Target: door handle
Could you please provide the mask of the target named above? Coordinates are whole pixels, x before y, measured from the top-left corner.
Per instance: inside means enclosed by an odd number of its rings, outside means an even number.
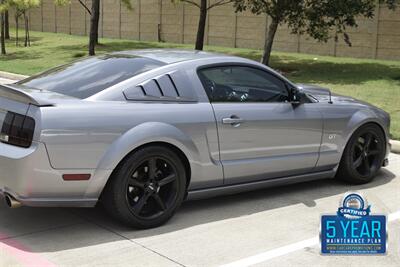
[[[234,115],[233,115],[229,118],[223,118],[222,121],[223,124],[231,124],[231,125],[236,127],[240,125],[244,120]]]

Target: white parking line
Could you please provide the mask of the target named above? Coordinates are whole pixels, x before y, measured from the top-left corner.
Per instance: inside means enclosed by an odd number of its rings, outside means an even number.
[[[281,247],[246,258],[230,263],[219,266],[222,267],[245,267],[250,266],[270,260],[274,258],[288,254],[305,248],[315,246],[319,244],[319,237],[315,237]],[[392,213],[388,215],[388,222],[391,222],[400,219],[400,209],[399,211]]]

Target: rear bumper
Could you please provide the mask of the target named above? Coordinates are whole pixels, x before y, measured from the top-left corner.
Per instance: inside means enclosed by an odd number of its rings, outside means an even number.
[[[94,182],[95,178],[101,176],[104,180],[110,172],[106,171],[97,172],[91,169],[83,169],[60,170],[51,167],[45,145],[42,143],[34,142],[31,147],[26,149],[2,143],[0,143],[0,194],[9,194],[24,205],[28,206],[53,207],[57,206],[74,207],[91,207],[95,205],[101,191],[90,195],[87,194],[89,188],[93,187],[96,183]],[[87,181],[64,181],[61,175],[66,173],[72,174],[77,173],[91,173],[91,179]]]

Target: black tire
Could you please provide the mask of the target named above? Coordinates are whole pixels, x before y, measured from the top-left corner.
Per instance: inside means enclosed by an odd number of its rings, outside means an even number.
[[[341,180],[354,184],[364,184],[372,181],[381,167],[386,153],[386,147],[384,134],[378,125],[372,124],[367,124],[357,129],[350,139],[343,153],[342,157],[336,177]]]
[[[167,148],[162,146],[149,146],[141,149],[128,156],[121,162],[113,173],[102,195],[102,201],[105,208],[110,215],[129,226],[144,229],[157,227],[165,223],[172,217],[183,201],[186,193],[186,177],[185,168],[181,160],[174,152]]]

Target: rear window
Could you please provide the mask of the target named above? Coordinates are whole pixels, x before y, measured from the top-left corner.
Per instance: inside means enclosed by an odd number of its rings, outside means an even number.
[[[62,94],[82,99],[89,97],[98,93],[107,88],[139,74],[167,64],[156,60],[147,58],[125,55],[106,55],[108,56],[95,57],[89,58],[52,69],[36,76],[33,76],[18,83],[25,86],[38,89],[51,91]]]

